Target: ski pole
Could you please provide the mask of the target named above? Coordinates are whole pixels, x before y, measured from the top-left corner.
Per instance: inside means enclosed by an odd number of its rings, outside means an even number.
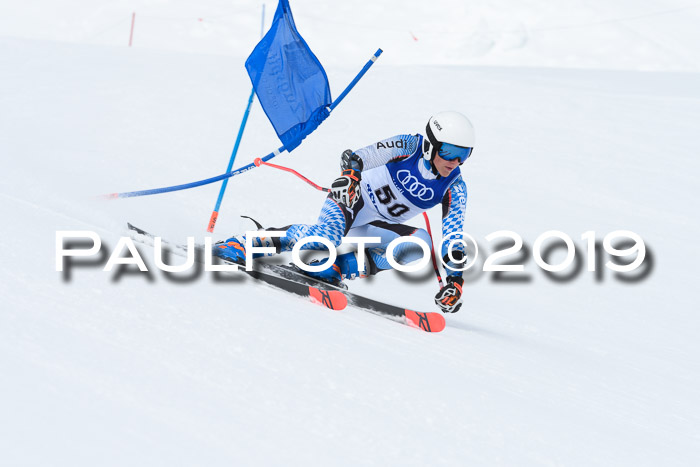
[[[424,210],[423,214],[427,229],[429,235],[431,240],[431,257],[434,269],[440,288],[442,289],[444,285],[438,266],[434,249],[434,242],[431,230],[430,222],[427,214]]]
[[[278,165],[265,162],[261,158],[256,158],[254,162],[255,166],[265,165],[270,167],[289,172],[295,175],[316,189],[320,191],[326,192],[330,192],[330,189],[320,186],[310,180],[302,175],[298,172],[290,168]]]

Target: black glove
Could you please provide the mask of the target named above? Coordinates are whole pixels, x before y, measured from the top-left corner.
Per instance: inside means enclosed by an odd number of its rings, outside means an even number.
[[[440,307],[443,313],[456,313],[461,307],[462,303],[459,302],[462,292],[463,279],[460,277],[449,276],[447,279],[447,284],[436,294],[435,299],[436,304]]]
[[[350,169],[360,172],[363,170],[363,162],[361,158],[351,150],[349,149],[343,152],[341,158],[341,170],[344,171]]]
[[[360,172],[348,168],[347,170],[343,171],[342,175],[333,182],[331,186],[331,196],[339,203],[345,205],[348,209],[352,209],[359,200],[361,195],[360,186]]]

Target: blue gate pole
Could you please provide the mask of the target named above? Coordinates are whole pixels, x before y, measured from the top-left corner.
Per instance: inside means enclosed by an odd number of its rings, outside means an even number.
[[[102,195],[102,198],[110,199],[135,197],[151,195],[183,190],[205,185],[229,178],[257,167],[255,163],[250,164],[217,176],[202,180],[174,186],[153,189]],[[334,109],[356,84],[373,64],[382,52],[379,48],[377,51],[353,80],[345,89],[337,99],[330,105],[330,110]],[[286,151],[286,147],[283,146],[261,158],[264,163]]]
[[[255,89],[253,88],[249,97],[248,102],[238,133],[230,159],[225,173],[231,172],[239,148],[255,95]],[[217,221],[220,207],[222,203],[229,179],[230,178],[225,178],[222,183],[215,206],[211,215],[207,229],[209,233],[213,232]],[[261,39],[264,33],[265,7],[263,3],[262,8]]]

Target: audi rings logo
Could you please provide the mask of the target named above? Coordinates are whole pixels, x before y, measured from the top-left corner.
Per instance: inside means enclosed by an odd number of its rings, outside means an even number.
[[[429,201],[434,197],[434,193],[432,189],[425,186],[424,184],[420,183],[416,177],[412,175],[410,171],[405,169],[397,172],[396,177],[397,175],[398,180],[409,193],[422,201]]]

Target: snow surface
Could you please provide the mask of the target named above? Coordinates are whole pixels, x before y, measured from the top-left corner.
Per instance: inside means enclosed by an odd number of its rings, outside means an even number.
[[[697,465],[700,454],[700,321],[696,296],[698,249],[698,123],[700,119],[700,5],[683,2],[632,1],[348,2],[292,1],[297,26],[326,67],[335,97],[379,46],[386,53],[329,119],[292,154],[275,159],[326,185],[335,177],[339,153],[400,132],[419,132],[430,113],[453,108],[467,113],[477,127],[478,148],[462,170],[469,188],[467,231],[489,252],[486,234],[505,229],[520,233],[530,248],[539,234],[556,228],[571,235],[585,260],[584,232],[634,231],[642,236],[651,254],[646,278],[629,284],[605,269],[600,280],[585,268],[567,283],[552,282],[529,258],[524,266],[529,282],[493,282],[493,273],[469,275],[462,311],[447,317],[447,330],[434,336],[352,308],[335,313],[237,275],[218,281],[204,272],[174,279],[153,269],[152,274],[102,272],[100,266],[72,268],[69,279],[55,270],[55,239],[57,230],[94,230],[110,254],[128,221],[179,242],[189,235],[202,237],[219,189],[218,184],[170,194],[114,201],[96,199],[97,194],[165,186],[209,177],[224,172],[250,89],[242,62],[258,39],[260,5],[212,0],[128,2],[26,0],[0,3],[0,216],[0,298],[0,465]],[[262,167],[231,180],[216,231],[217,239],[251,227],[240,215],[251,215],[267,225],[314,221],[324,196],[285,173]],[[389,273],[350,286],[357,292],[421,310],[432,310],[436,283],[429,271],[416,277]],[[280,145],[256,102],[235,164],[240,167]],[[137,11],[134,47],[127,47],[131,11]],[[440,212],[430,212],[434,230],[439,230]],[[153,251],[140,247],[151,267]],[[267,3],[267,24],[275,7]]]

